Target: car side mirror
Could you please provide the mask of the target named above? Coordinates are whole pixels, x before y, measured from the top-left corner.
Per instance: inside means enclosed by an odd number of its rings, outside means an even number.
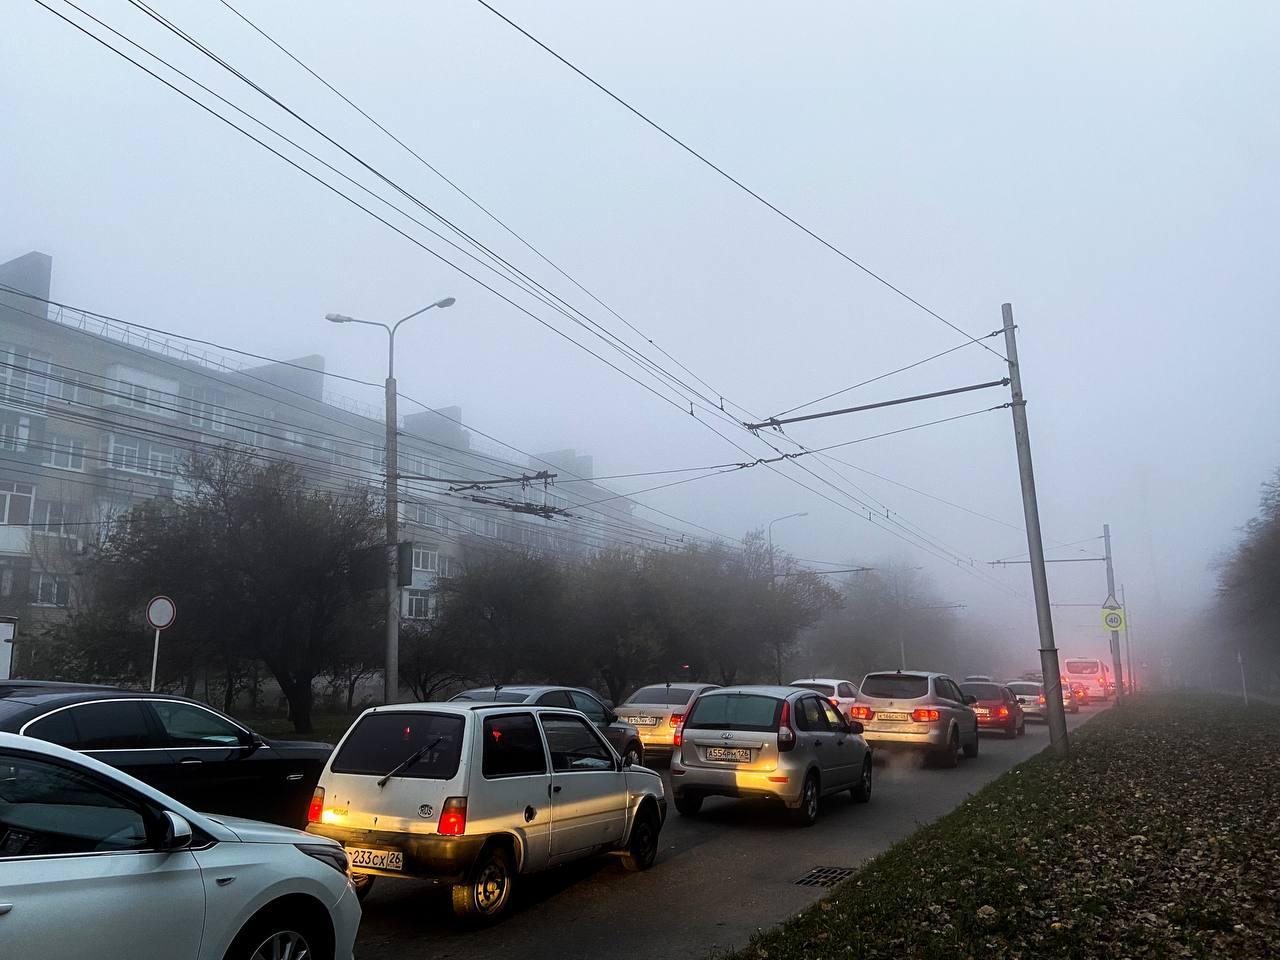
[[[189,822],[181,816],[171,811],[162,812],[162,831],[159,848],[164,851],[174,851],[184,849],[190,846],[193,836],[192,828]]]
[[[629,768],[634,765],[630,755],[628,755],[622,758],[622,764],[623,768]]]
[[[972,705],[978,703],[978,697],[971,695],[967,695],[963,698],[966,705]]]
[[[610,725],[618,721],[618,715],[612,711],[606,713],[607,721]]]
[[[865,728],[861,722],[856,720],[848,720],[848,728],[852,734],[862,734]]]
[[[252,753],[265,746],[265,740],[259,735],[255,733],[250,733],[246,736],[241,738],[241,747],[247,752]]]

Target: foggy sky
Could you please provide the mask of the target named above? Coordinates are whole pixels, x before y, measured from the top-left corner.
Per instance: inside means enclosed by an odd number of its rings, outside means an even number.
[[[1210,564],[1254,510],[1259,484],[1279,464],[1275,228],[1279,216],[1276,39],[1280,13],[1273,4],[1089,3],[513,4],[497,6],[746,183],[964,329],[979,336],[999,327],[1001,301],[1015,304],[1045,536],[1058,544],[1098,535],[1109,521],[1135,627],[1151,644],[1205,602],[1214,587]],[[385,352],[377,331],[325,324],[326,311],[389,321],[449,294],[459,303],[406,325],[397,346],[400,389],[434,406],[461,404],[466,421],[531,452],[571,446],[595,456],[598,475],[744,460],[723,440],[392,233],[30,2],[13,0],[0,33],[0,260],[36,249],[54,256],[54,296],[98,311],[278,357],[324,353],[330,371],[380,381]],[[365,4],[235,2],[239,8],[729,399],[763,416],[951,347],[958,335],[807,238],[672,145],[470,0]],[[984,561],[1023,553],[1022,533],[846,469],[876,499],[973,562],[977,575],[950,567],[760,467],[647,495],[641,499],[735,537],[784,513],[809,512],[774,528],[778,544],[808,559],[917,562],[964,614],[1035,642],[1027,567],[992,571]],[[216,3],[164,0],[155,6],[302,113],[618,333],[628,332]],[[1008,410],[837,450],[852,463],[1018,526],[1022,515]],[[85,0],[85,7],[285,131],[298,128],[122,1]],[[993,405],[1008,398],[999,390],[791,427],[794,438],[817,447]],[[1004,364],[975,346],[832,401],[844,406],[999,378]],[[1052,567],[1054,601],[1100,603],[1106,595],[1101,564]],[[1066,652],[1105,649],[1095,610],[1062,608],[1054,619]],[[376,403],[379,391],[335,383],[337,390]],[[1049,553],[1063,558],[1101,547],[1089,543]],[[603,345],[541,310],[595,350]],[[734,438],[761,456],[770,452],[741,433]],[[616,481],[622,492],[660,481]]]

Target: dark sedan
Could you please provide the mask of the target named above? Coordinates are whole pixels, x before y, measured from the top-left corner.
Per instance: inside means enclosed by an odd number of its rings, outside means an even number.
[[[305,825],[308,803],[332,747],[322,743],[268,740],[203,703],[172,695],[122,690],[117,688],[29,681],[0,681],[0,731],[17,733],[52,742],[83,752],[122,770],[198,810],[300,827]]]

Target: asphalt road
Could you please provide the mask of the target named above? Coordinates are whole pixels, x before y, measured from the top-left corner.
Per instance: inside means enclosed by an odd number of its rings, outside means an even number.
[[[491,929],[466,930],[452,919],[447,898],[421,882],[380,879],[366,902],[356,954],[359,960],[432,958],[458,960],[516,956],[524,960],[574,960],[607,956],[612,960],[682,960],[742,946],[757,929],[774,925],[822,896],[823,888],[794,885],[795,881],[814,867],[855,867],[949,810],[1001,773],[1048,746],[1047,728],[1029,724],[1026,737],[1011,741],[983,736],[979,757],[952,770],[924,769],[903,757],[876,766],[872,801],[867,805],[854,805],[847,794],[825,800],[819,821],[813,828],[793,828],[774,808],[758,802],[710,799],[697,818],[681,817],[672,807],[663,832],[658,862],[646,873],[628,874],[613,860],[591,861],[520,880],[509,917]],[[1067,720],[1072,729],[1100,710],[1094,706]]]

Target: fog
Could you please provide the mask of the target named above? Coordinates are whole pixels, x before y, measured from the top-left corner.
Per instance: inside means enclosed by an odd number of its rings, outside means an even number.
[[[507,3],[498,8],[733,175],[970,335],[998,329],[1002,301],[1015,306],[1044,532],[1053,558],[1098,556],[1102,523],[1109,523],[1137,639],[1154,649],[1202,608],[1215,587],[1211,563],[1254,511],[1259,484],[1280,463],[1274,223],[1280,215],[1277,8],[1261,3],[758,4],[657,2],[635,6]],[[739,462],[773,451],[664,389],[666,403],[290,167],[30,1],[8,4],[0,45],[1,261],[37,249],[54,257],[54,299],[277,358],[323,353],[330,372],[380,382],[386,366],[381,333],[324,323],[327,311],[392,321],[446,295],[458,303],[407,324],[397,344],[400,390],[432,406],[461,405],[465,422],[529,452],[570,447],[594,456],[597,476]],[[161,11],[318,126],[620,336],[652,340],[730,401],[764,417],[963,343],[954,331],[817,243],[708,169],[474,2],[273,4],[238,0],[236,6],[645,334],[636,336],[218,4],[165,1]],[[868,521],[850,501],[791,463],[747,469],[641,495],[640,501],[734,537],[793,511],[809,514],[774,526],[775,542],[803,559],[920,565],[939,598],[1036,653],[1028,567],[986,564],[1026,551],[1009,411],[1000,410],[834,450],[839,457],[914,490],[841,466],[863,495],[816,462],[811,467],[967,561],[953,564]],[[127,4],[86,0],[85,8],[373,186],[373,178]],[[1004,404],[1008,392],[998,389],[788,427],[788,435],[813,448]],[[975,345],[808,409],[853,405],[1002,378],[1000,358]],[[1054,602],[1101,605],[1107,591],[1101,563],[1051,566]],[[1058,645],[1072,654],[1106,650],[1096,609],[1057,608]],[[637,369],[580,328],[489,275],[495,287],[631,373]],[[335,382],[336,390],[376,404],[380,389]],[[611,481],[618,492],[645,489],[671,477]],[[396,215],[387,216],[437,249],[447,249]]]

